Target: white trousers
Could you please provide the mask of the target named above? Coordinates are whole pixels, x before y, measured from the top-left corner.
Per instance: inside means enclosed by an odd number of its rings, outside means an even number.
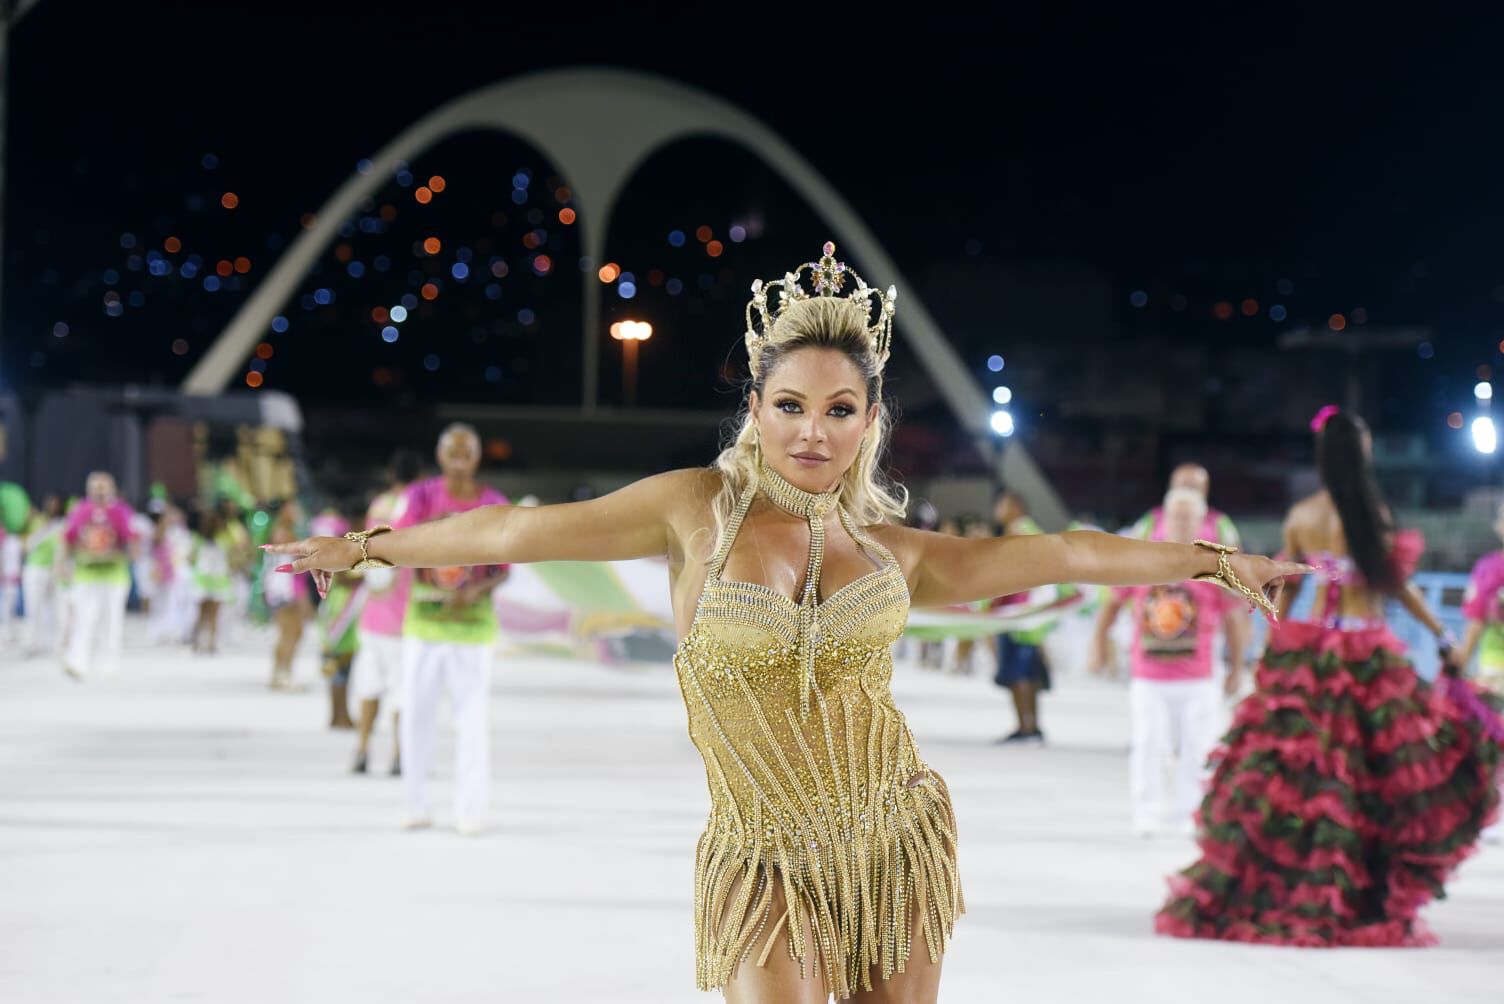
[[[125,610],[129,592],[129,583],[100,583],[75,581],[70,588],[71,602],[70,636],[64,663],[85,677],[97,671],[100,675],[109,676],[118,672]]]
[[[57,597],[53,581],[53,569],[45,566],[27,566],[22,573],[22,587],[26,615],[24,620],[22,645],[24,650],[51,652],[55,650],[58,638],[58,622]]]
[[[1201,799],[1206,760],[1216,742],[1220,700],[1215,678],[1178,681],[1160,681],[1135,678],[1130,685],[1131,737],[1130,762],[1130,792],[1134,828],[1151,829],[1163,822],[1167,809],[1176,825],[1189,825]],[[1166,780],[1174,759],[1172,798],[1166,806]]]
[[[492,650],[491,645],[433,642],[405,637],[402,642],[402,687],[400,731],[404,809],[409,818],[424,818],[430,815],[429,777],[435,757],[437,721],[441,692],[448,692],[455,730],[454,815],[456,823],[483,824],[488,809],[490,777],[489,691]]]

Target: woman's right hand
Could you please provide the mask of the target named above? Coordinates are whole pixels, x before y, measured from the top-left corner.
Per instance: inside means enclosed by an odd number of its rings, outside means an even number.
[[[321,536],[280,544],[269,544],[262,547],[266,553],[293,558],[292,562],[276,567],[275,572],[287,574],[311,573],[318,593],[323,598],[327,593],[333,573],[346,571],[361,560],[361,549],[359,543],[340,537]]]

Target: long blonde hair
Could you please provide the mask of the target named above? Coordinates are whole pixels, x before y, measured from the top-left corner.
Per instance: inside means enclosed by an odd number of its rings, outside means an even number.
[[[722,486],[712,502],[716,542],[718,543],[742,493],[757,480],[760,451],[755,423],[748,407],[752,390],[763,396],[767,378],[790,353],[806,347],[839,350],[855,365],[865,380],[868,405],[878,404],[878,414],[864,435],[857,458],[840,479],[838,500],[860,527],[903,519],[908,501],[908,490],[889,479],[882,466],[891,427],[888,412],[881,399],[882,361],[876,357],[867,334],[867,316],[860,306],[845,298],[820,296],[788,303],[755,360],[742,409],[728,427],[727,441],[712,466],[722,475]]]

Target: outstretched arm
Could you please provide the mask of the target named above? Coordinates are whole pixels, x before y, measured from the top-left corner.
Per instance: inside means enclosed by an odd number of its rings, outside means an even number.
[[[549,560],[586,560],[609,561],[666,554],[683,533],[696,504],[703,510],[713,490],[706,470],[680,470],[646,478],[600,498],[582,502],[540,507],[488,506],[449,518],[379,534],[368,541],[368,555],[402,566],[419,567],[519,563]],[[332,572],[347,569],[360,559],[360,545],[342,538],[316,537],[265,548],[271,553],[291,557],[291,571]]]
[[[939,606],[1019,592],[1054,583],[1079,583],[1109,585],[1148,585],[1178,582],[1218,570],[1218,555],[1194,545],[1135,540],[1093,530],[982,539],[961,538],[905,528],[890,528],[884,535],[907,572],[914,606]],[[1255,555],[1236,554],[1229,559],[1234,574],[1250,588],[1277,597],[1285,575],[1305,570],[1306,566]]]

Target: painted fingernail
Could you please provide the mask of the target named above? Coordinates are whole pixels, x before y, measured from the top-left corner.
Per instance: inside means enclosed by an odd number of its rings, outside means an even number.
[[[293,568],[292,564],[284,564],[275,567],[274,572],[293,572]]]
[[[267,544],[259,545],[259,549],[264,551],[269,549],[273,545]]]

